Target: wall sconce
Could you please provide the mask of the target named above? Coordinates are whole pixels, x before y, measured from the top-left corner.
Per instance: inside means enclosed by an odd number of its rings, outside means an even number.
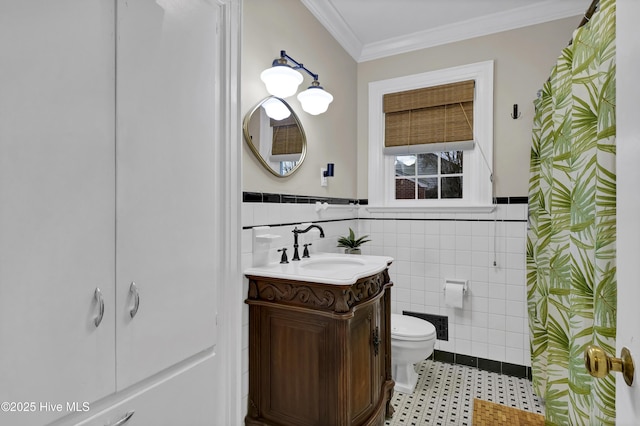
[[[267,91],[272,95],[281,98],[285,98],[291,96],[296,93],[298,87],[303,80],[303,76],[298,70],[303,70],[313,78],[311,85],[304,91],[299,93],[297,97],[301,104],[304,111],[313,115],[317,115],[325,112],[333,99],[332,95],[324,90],[318,80],[318,75],[313,73],[302,64],[292,59],[283,49],[280,53],[280,58],[273,60],[272,67],[263,71],[260,76],[262,81],[265,83]],[[293,62],[294,66],[290,66],[286,60]]]
[[[328,177],[333,177],[334,175],[334,163],[328,163],[326,168],[321,168],[321,186],[325,187],[328,186],[327,176]]]

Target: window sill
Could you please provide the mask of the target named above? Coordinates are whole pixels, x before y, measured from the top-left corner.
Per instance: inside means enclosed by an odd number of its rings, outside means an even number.
[[[486,214],[494,212],[496,205],[468,205],[466,206],[367,206],[366,210],[371,213],[449,213],[475,213]]]

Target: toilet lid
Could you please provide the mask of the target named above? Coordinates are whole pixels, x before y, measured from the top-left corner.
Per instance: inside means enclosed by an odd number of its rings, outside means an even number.
[[[396,314],[391,314],[391,337],[400,340],[421,340],[436,339],[436,330],[433,324],[425,320],[411,316]]]

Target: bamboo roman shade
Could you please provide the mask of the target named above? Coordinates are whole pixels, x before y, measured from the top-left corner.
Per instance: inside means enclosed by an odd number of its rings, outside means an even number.
[[[302,133],[291,115],[289,118],[279,121],[271,119],[271,123],[273,134],[272,150],[271,155],[302,154],[302,144],[303,146]]]
[[[385,154],[396,155],[447,150],[469,149],[473,147],[473,107],[475,82],[471,80],[455,83],[387,94],[383,95],[383,111],[385,115]]]

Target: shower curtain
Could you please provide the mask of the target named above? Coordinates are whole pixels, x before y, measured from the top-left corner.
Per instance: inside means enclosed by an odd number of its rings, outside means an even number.
[[[545,399],[545,413],[547,424],[568,425],[598,425],[615,423],[615,377],[611,374],[603,379],[591,378],[584,365],[584,350],[590,344],[596,344],[612,356],[615,352],[617,289],[616,273],[615,74],[615,0],[602,0],[598,10],[588,23],[575,31],[572,44],[563,50],[535,104],[530,170],[529,195],[530,227],[527,240],[527,292],[534,392]]]

